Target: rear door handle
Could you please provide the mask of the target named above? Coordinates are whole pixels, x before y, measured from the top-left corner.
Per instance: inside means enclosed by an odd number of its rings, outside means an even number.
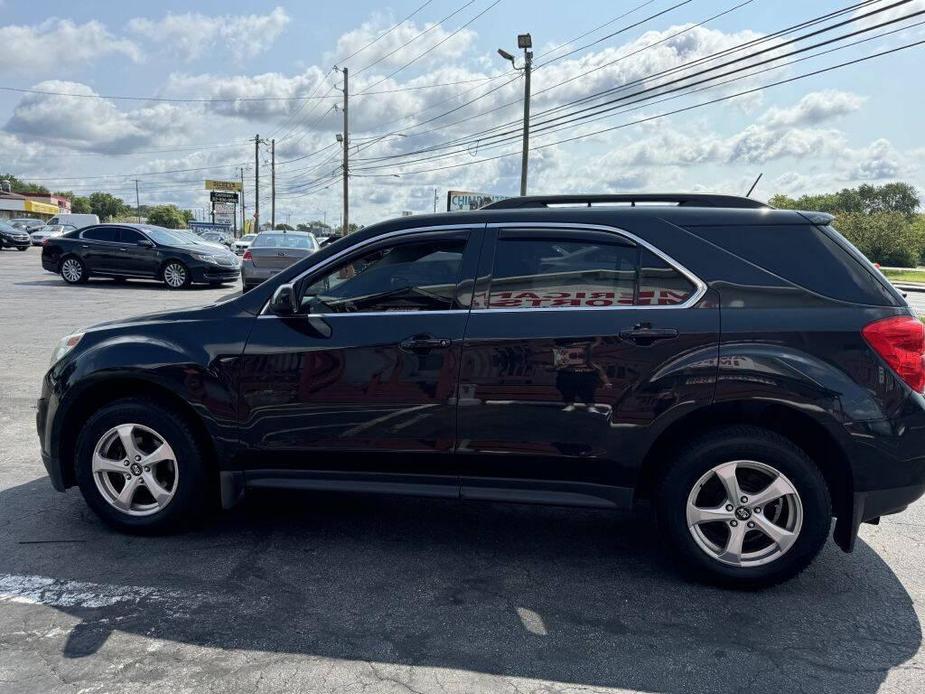
[[[452,342],[449,338],[436,338],[429,335],[417,335],[409,338],[402,341],[399,346],[404,351],[417,353],[428,352],[434,349],[445,349],[451,346]]]
[[[649,344],[659,340],[676,338],[679,332],[675,329],[656,329],[646,325],[637,325],[630,329],[624,330],[619,333],[621,338],[633,341],[639,344]]]

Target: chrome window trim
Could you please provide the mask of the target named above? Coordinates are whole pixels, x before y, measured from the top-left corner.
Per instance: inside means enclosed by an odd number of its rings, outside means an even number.
[[[434,225],[422,227],[414,227],[396,230],[381,234],[346,248],[303,272],[288,282],[290,284],[295,284],[301,281],[308,275],[325,268],[352,252],[377,243],[383,240],[411,234],[438,231],[452,231],[484,229],[487,225],[483,222],[471,224]],[[453,313],[468,312],[469,308],[433,311],[397,311],[342,313],[306,314],[314,317],[354,315],[364,315],[413,314],[420,315],[426,313]],[[258,317],[266,315],[273,317],[278,317],[268,312],[269,298],[262,308]]]
[[[526,229],[564,229],[577,231],[588,230],[610,232],[629,240],[648,250],[660,258],[687,279],[696,287],[690,298],[681,304],[659,305],[624,305],[604,307],[594,307],[588,306],[574,307],[494,308],[488,307],[471,309],[475,311],[493,313],[530,312],[596,311],[631,310],[673,310],[690,308],[702,299],[707,290],[707,285],[691,271],[670,256],[648,242],[632,233],[621,228],[604,225],[581,223],[553,222],[493,222],[486,225],[486,229],[511,229],[515,228]]]

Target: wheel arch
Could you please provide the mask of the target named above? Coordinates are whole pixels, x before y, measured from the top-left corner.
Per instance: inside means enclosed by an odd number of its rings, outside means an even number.
[[[673,458],[673,454],[693,438],[720,427],[739,424],[748,424],[769,430],[788,438],[804,451],[819,467],[828,486],[833,505],[833,512],[841,524],[850,524],[853,516],[853,473],[848,454],[840,441],[822,424],[808,414],[783,404],[751,401],[734,401],[709,405],[690,413],[672,423],[660,433],[644,456],[636,486],[636,500],[650,499],[659,479]],[[836,539],[847,552],[851,542],[843,543],[836,533]]]
[[[165,386],[140,378],[118,376],[99,380],[83,389],[70,401],[62,419],[57,454],[65,486],[72,486],[76,483],[75,472],[75,453],[78,436],[83,425],[95,412],[109,403],[125,398],[147,398],[179,414],[190,426],[206,462],[209,472],[217,477],[218,455],[212,438],[209,433],[205,423],[192,406],[177,394]]]

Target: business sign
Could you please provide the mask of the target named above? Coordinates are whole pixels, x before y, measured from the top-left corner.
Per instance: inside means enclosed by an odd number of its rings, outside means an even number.
[[[226,203],[237,204],[238,200],[238,192],[212,191],[210,194],[210,199],[212,203]]]
[[[489,193],[484,193],[457,191],[448,191],[447,198],[447,211],[468,211],[477,210],[493,202],[510,198],[510,196],[505,196]]]
[[[234,215],[236,211],[234,203],[213,203],[213,213],[217,216],[221,214],[224,215]]]
[[[205,182],[205,189],[211,191],[227,191],[240,192],[242,188],[240,181],[233,181],[211,180],[207,179]]]
[[[209,231],[217,231],[227,233],[231,232],[231,223],[215,221],[215,223],[198,221],[190,221],[188,225],[189,229],[199,234]]]

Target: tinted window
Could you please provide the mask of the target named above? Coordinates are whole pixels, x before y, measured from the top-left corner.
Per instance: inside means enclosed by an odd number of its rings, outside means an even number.
[[[82,238],[90,240],[112,242],[117,242],[119,237],[119,229],[115,227],[96,227],[85,230],[82,234]]]
[[[315,250],[314,238],[306,234],[288,234],[262,233],[257,236],[251,244],[251,248],[284,248],[308,250]]]
[[[466,241],[459,239],[448,239],[405,243],[369,252],[350,260],[312,283],[303,293],[302,306],[304,310],[315,313],[404,311],[430,311],[456,308],[454,297]]]
[[[134,229],[122,228],[120,231],[120,241],[124,243],[135,244],[139,241],[145,238],[141,233]]]
[[[745,260],[794,284],[826,297],[848,302],[879,305],[896,305],[896,301],[887,288],[878,280],[869,264],[860,262],[845,248],[841,246],[823,230],[813,225],[800,225],[691,227],[690,231]]]
[[[503,238],[498,241],[489,300],[490,308],[601,308],[638,305],[669,305],[684,303],[694,292],[694,285],[677,271],[648,250],[633,246],[603,241],[563,240],[552,238]]]

